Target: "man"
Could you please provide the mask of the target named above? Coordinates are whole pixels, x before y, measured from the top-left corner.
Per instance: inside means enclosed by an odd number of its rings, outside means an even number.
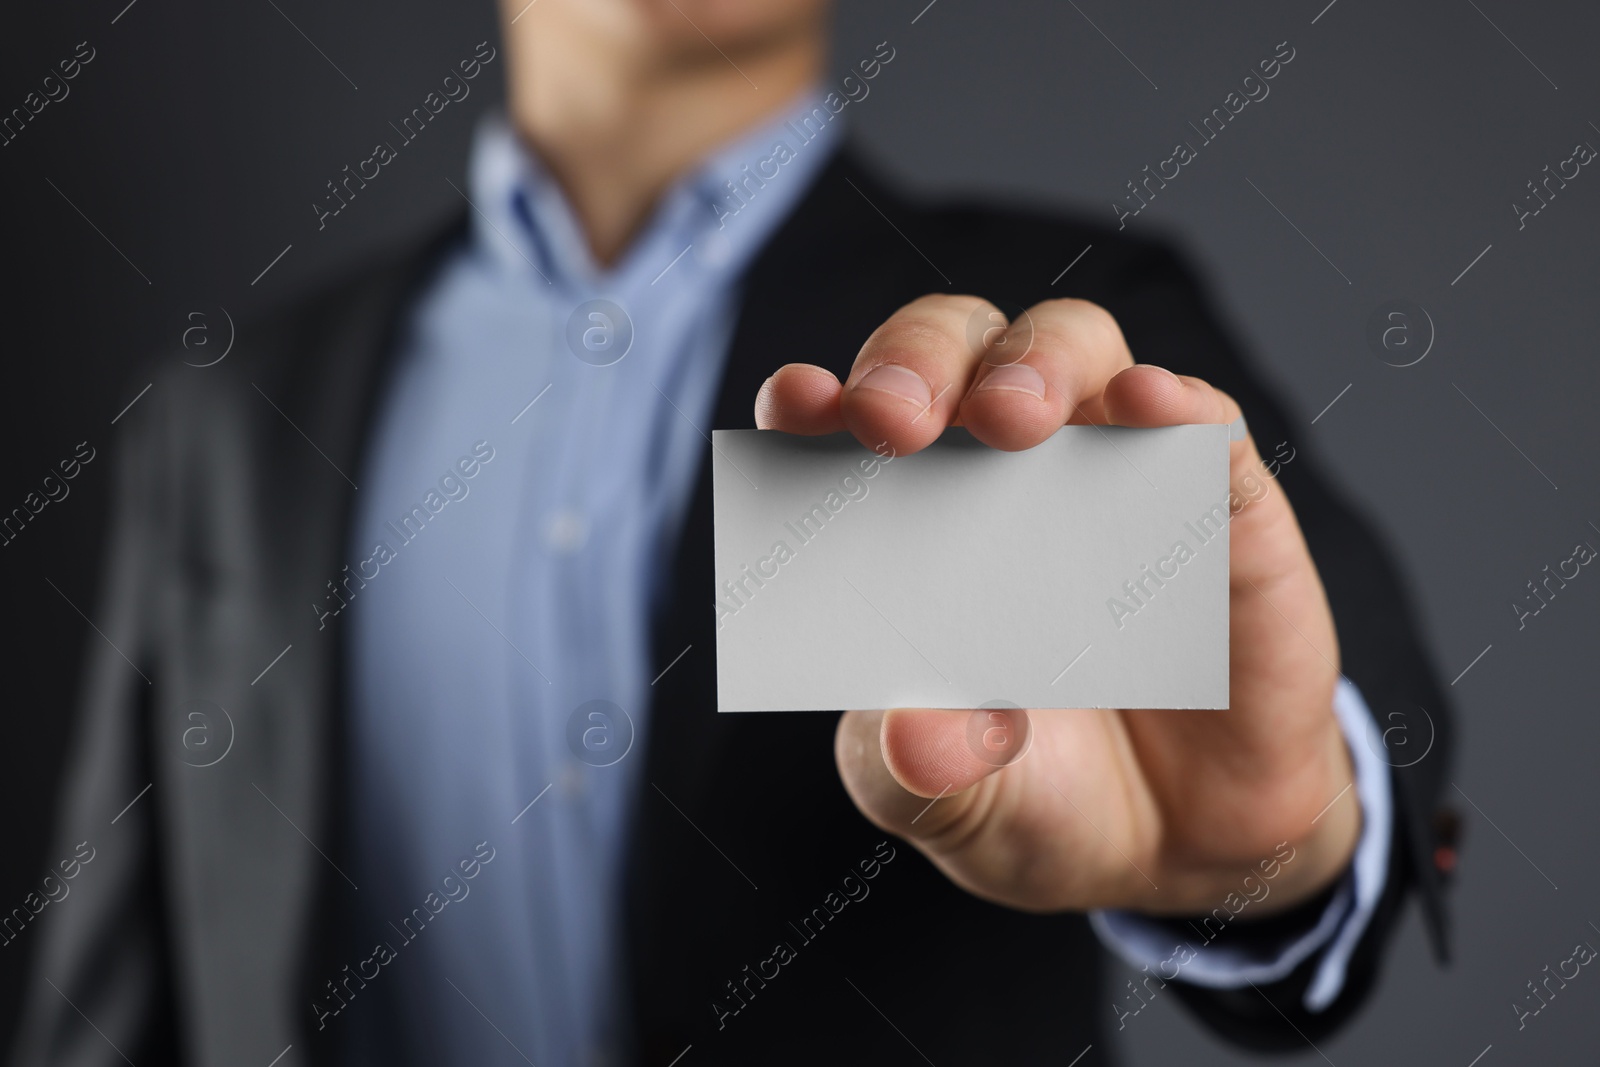
[[[881,1063],[1106,1062],[1108,1034],[1167,993],[1238,1043],[1298,1050],[1344,1020],[1365,992],[1404,895],[1419,889],[1437,944],[1443,936],[1430,814],[1445,754],[1392,771],[1374,721],[1442,705],[1385,557],[1319,478],[1167,249],[1108,229],[972,207],[916,207],[870,177],[839,144],[846,100],[895,60],[884,41],[837,93],[822,87],[825,0],[510,1],[504,14],[509,115],[479,131],[460,224],[246,333],[215,374],[171,367],[129,420],[103,622],[69,780],[62,839],[98,849],[41,946],[19,1063]],[[1227,712],[1053,711],[1005,717],[1030,751],[997,768],[966,745],[970,711],[716,716],[707,427],[762,427],[804,435],[846,430],[890,455],[915,453],[956,422],[996,449],[1031,448],[1064,423],[1232,425],[1231,706]],[[1094,931],[1141,972],[1126,988],[1102,988],[1100,948]],[[230,748],[196,760],[191,731],[225,721]],[[1092,243],[1063,300],[1050,284],[1063,254]],[[1010,325],[989,299],[1031,308]]]

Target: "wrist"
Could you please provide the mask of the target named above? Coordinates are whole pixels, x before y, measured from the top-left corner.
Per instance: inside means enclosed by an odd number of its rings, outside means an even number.
[[[1362,834],[1364,818],[1348,755],[1341,735],[1338,742],[1347,783],[1301,838],[1286,842],[1294,850],[1292,862],[1285,863],[1280,877],[1274,882],[1274,892],[1255,913],[1255,918],[1265,918],[1296,907],[1325,893],[1349,868]]]
[[[1225,859],[1214,853],[1158,875],[1163,892],[1147,894],[1144,903],[1127,905],[1151,915],[1179,916],[1208,913],[1220,906],[1243,918],[1263,919],[1289,911],[1323,894],[1349,869],[1364,829],[1363,807],[1347,737],[1338,720],[1329,715],[1325,736],[1285,783],[1260,793],[1258,813],[1270,810],[1279,814],[1260,818],[1250,836],[1256,843],[1245,853],[1234,841]]]

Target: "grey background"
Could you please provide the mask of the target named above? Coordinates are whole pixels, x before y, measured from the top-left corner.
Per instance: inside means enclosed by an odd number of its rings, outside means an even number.
[[[1285,39],[1298,51],[1263,102],[1251,105],[1129,227],[1181,236],[1196,254],[1230,318],[1298,417],[1296,445],[1318,456],[1380,525],[1403,562],[1446,681],[1491,647],[1452,688],[1464,733],[1452,793],[1467,817],[1465,854],[1454,898],[1456,962],[1435,969],[1413,911],[1364,1015],[1303,1062],[1456,1064],[1546,1062],[1592,1059],[1600,982],[1581,976],[1519,1034],[1510,1004],[1528,981],[1596,933],[1594,648],[1600,581],[1587,570],[1520,632],[1511,605],[1529,580],[1597,534],[1594,307],[1600,179],[1586,170],[1520,233],[1510,205],[1530,180],[1600,132],[1593,49],[1600,11],[1577,3],[1439,0],[1395,6],[1366,0],[1133,4],[895,0],[841,12],[840,66],[889,39],[898,56],[847,113],[872,157],[890,173],[924,192],[1004,195],[1114,218],[1109,202]],[[84,438],[101,457],[0,556],[0,589],[8,606],[6,743],[0,747],[0,805],[7,827],[0,904],[7,911],[44,875],[47,832],[79,656],[94,635],[64,598],[89,611],[95,586],[104,489],[117,444],[112,418],[143,386],[124,370],[137,353],[177,344],[192,312],[245,314],[314,286],[370,252],[453,212],[472,110],[489,102],[496,68],[321,234],[309,206],[320,190],[494,28],[490,6],[356,3],[334,10],[296,0],[219,5],[98,0],[8,13],[0,47],[0,109],[8,111],[84,38],[100,54],[0,157],[5,210],[5,419],[0,421],[0,510],[9,510]],[[1163,997],[1114,1039],[1130,1064],[1239,1062]],[[1429,358],[1404,370],[1383,365],[1363,341],[1368,314],[1393,297],[1420,302],[1438,327]],[[36,931],[0,951],[0,1024],[9,1033],[22,963]],[[289,243],[294,247],[255,287],[249,282]]]

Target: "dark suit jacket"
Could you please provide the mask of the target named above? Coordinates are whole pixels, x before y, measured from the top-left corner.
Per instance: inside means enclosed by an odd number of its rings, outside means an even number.
[[[27,1064],[239,1064],[331,1060],[337,1019],[319,1033],[311,1004],[348,959],[341,930],[363,901],[333,868],[344,854],[341,626],[318,632],[313,604],[341,565],[355,491],[333,468],[358,472],[399,315],[452,234],[405,250],[240,335],[230,359],[200,371],[169,360],[123,426],[108,576],[92,647],[61,817],[62,856],[83,840],[97,851],[41,932],[18,1061]],[[694,646],[657,687],[645,776],[633,843],[628,928],[638,1063],[701,1063],[911,1063],[915,1048],[940,1064],[1064,1063],[1093,1043],[1082,1064],[1103,1063],[1119,990],[1102,988],[1102,953],[1081,915],[1021,915],[965,895],[902,842],[869,883],[870,895],[800,929],[885,838],[852,808],[833,769],[834,714],[716,715],[708,457],[675,559],[660,561],[676,582],[656,621],[658,668]],[[758,384],[784,362],[817,362],[844,374],[863,339],[897,307],[931,290],[977,292],[1009,307],[1067,294],[1096,301],[1115,313],[1136,356],[1209,380],[1237,397],[1265,454],[1284,441],[1298,453],[1280,474],[1323,575],[1338,623],[1345,668],[1381,721],[1427,709],[1440,733],[1427,759],[1394,774],[1399,822],[1387,891],[1335,1007],[1312,1016],[1299,1003],[1310,965],[1272,987],[1227,994],[1168,986],[1220,1032],[1253,1047],[1299,1049],[1340,1023],[1365,994],[1405,894],[1417,890],[1438,952],[1445,944],[1432,819],[1448,751],[1443,700],[1418,639],[1396,574],[1371,533],[1318,476],[1304,439],[1246,368],[1181,262],[1163,245],[1080,222],[987,208],[919,206],[883,187],[846,154],[834,161],[749,271],[714,425],[749,427]],[[233,747],[215,766],[197,767],[183,740],[197,699],[226,708]],[[780,941],[795,953],[774,978],[751,980]],[[1094,246],[1056,285],[1062,264]]]

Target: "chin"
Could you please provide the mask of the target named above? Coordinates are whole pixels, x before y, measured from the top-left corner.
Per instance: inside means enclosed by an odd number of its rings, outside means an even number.
[[[707,38],[725,53],[758,49],[768,41],[786,36],[820,18],[830,5],[828,0],[601,0],[597,7],[629,7],[666,49],[681,52],[715,51]]]

